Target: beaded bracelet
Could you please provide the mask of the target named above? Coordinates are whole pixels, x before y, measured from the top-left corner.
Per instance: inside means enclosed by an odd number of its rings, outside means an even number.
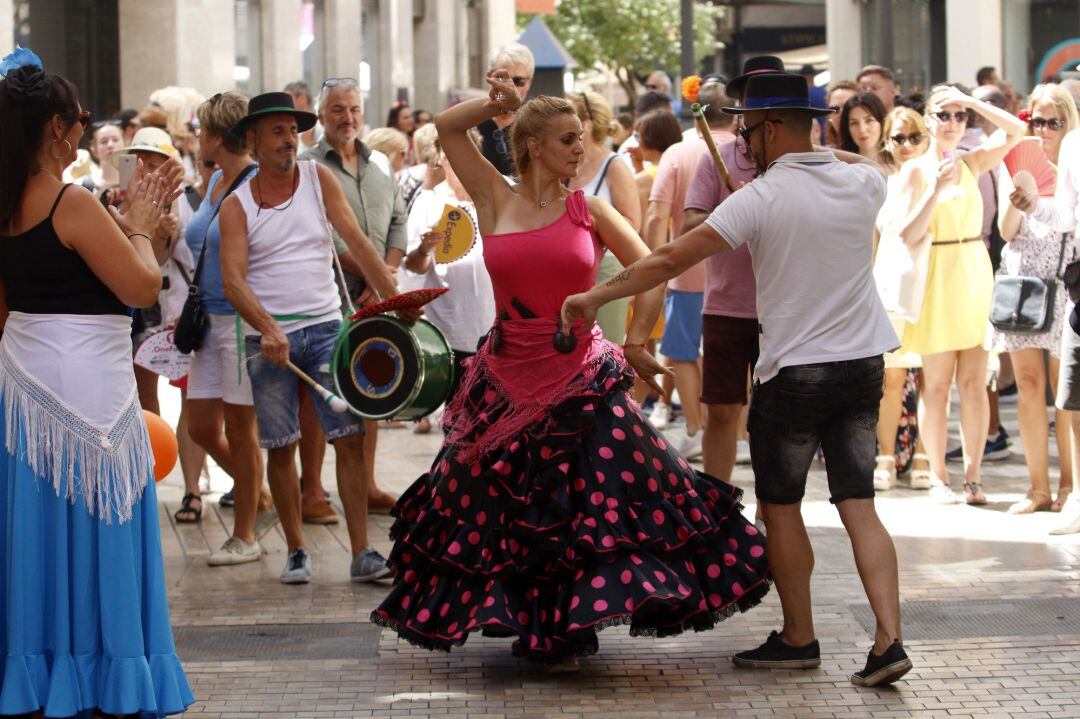
[[[648,345],[644,343],[626,343],[621,345],[624,350],[637,348],[646,349],[648,348]]]

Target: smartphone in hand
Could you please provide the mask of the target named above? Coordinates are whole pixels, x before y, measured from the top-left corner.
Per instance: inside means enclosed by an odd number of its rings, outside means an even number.
[[[134,175],[138,160],[138,157],[133,153],[126,153],[119,156],[118,160],[119,180],[119,189],[126,189]]]

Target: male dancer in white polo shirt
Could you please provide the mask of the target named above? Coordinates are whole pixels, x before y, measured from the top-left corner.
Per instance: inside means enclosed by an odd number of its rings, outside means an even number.
[[[875,640],[864,669],[851,675],[852,683],[867,686],[893,683],[912,667],[901,643],[897,562],[893,543],[874,509],[875,430],[884,370],[882,355],[899,344],[880,302],[871,274],[873,225],[885,195],[885,179],[876,165],[850,153],[815,151],[810,142],[811,119],[830,111],[811,108],[805,81],[796,75],[772,74],[749,78],[742,107],[725,110],[746,116],[740,132],[764,175],[730,196],[703,224],[631,266],[604,285],[567,299],[562,312],[566,326],[582,317],[591,322],[598,307],[613,299],[634,294],[665,281],[708,256],[749,244],[756,278],[761,344],[750,408],[751,457],[756,478],[756,492],[767,528],[767,552],[783,609],[784,627],[756,649],[734,655],[736,665],[763,668],[808,668],[820,665],[820,650],[813,630],[810,584],[814,554],[800,513],[808,471],[819,443],[824,447],[831,495],[851,539],[859,572],[878,623]],[[627,338],[627,344],[643,343],[645,338]]]

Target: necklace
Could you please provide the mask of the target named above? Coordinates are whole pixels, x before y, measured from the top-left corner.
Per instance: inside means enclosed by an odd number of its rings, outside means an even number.
[[[551,202],[547,200],[544,200],[538,196],[534,201],[536,202],[541,209],[546,208]],[[530,193],[531,196],[531,190]]]
[[[284,206],[275,206],[267,204],[263,199],[263,195],[258,175],[254,178],[255,188],[258,192],[259,198],[257,209],[257,216],[265,209],[282,212],[289,209],[295,197],[299,182],[299,172],[294,168],[293,183],[293,190],[287,202]]]

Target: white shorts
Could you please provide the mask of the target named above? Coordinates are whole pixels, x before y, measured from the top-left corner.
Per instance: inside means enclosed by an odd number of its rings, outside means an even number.
[[[236,317],[232,315],[209,315],[209,329],[201,348],[193,354],[188,376],[187,398],[192,399],[221,399],[228,404],[253,406],[251,385],[246,366],[238,361]]]

